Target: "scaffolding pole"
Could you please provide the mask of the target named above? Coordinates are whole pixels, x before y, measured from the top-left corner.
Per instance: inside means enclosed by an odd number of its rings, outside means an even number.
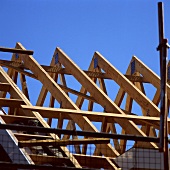
[[[164,19],[163,4],[164,3],[160,2],[158,4],[158,14],[159,40],[159,44],[158,48],[160,55],[160,68],[161,86],[161,90],[160,94],[161,98],[160,103],[160,143],[159,150],[164,153],[164,169],[169,170],[169,165],[168,140],[168,133],[167,114],[168,107],[167,102],[167,86],[166,88],[167,80],[167,66],[168,50],[169,46],[168,44],[168,40],[164,38]]]

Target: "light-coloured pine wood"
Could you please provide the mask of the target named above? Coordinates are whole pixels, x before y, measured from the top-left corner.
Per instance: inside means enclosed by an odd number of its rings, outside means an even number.
[[[100,117],[99,120],[102,120],[102,116],[103,117],[107,117],[107,121],[111,123],[112,122],[114,122],[115,118],[119,118],[121,120],[131,120],[135,122],[135,120],[146,123],[151,124],[155,124],[159,123],[160,119],[161,118],[155,117],[146,116],[128,115],[124,116],[124,115],[112,113],[107,113],[107,114],[102,112],[86,111],[79,110],[65,109],[51,108],[45,107],[33,106],[21,105],[21,107],[25,110],[29,110],[39,112],[40,115],[45,118],[49,118],[54,117],[52,118],[57,118],[59,117],[59,113],[63,114],[64,117],[67,117],[64,115],[72,114],[76,115],[80,115],[88,117],[90,117],[87,115],[91,115],[91,117]],[[92,118],[92,120],[95,120],[95,118],[94,119]],[[169,118],[168,121],[169,122],[170,122]]]
[[[49,83],[49,86],[47,85],[49,88],[51,83],[52,88],[50,89],[52,89],[51,94],[56,93],[55,89],[54,87],[58,85],[54,82],[54,81],[41,67],[32,56],[26,56],[28,55],[23,56],[23,55],[20,57],[24,63],[24,65],[25,65],[38,77],[36,78],[40,78],[40,82],[41,80],[43,84]],[[67,148],[63,147],[61,147],[61,148],[70,159],[70,160],[75,166],[76,167],[81,167],[77,161],[75,159],[73,155],[69,152]],[[41,122],[44,127],[48,127],[49,129],[49,126],[45,121],[39,114],[35,113],[33,113],[36,118],[37,116],[37,119]],[[18,48],[25,49],[20,43],[17,43]],[[55,139],[59,138],[59,137],[53,134],[50,135]],[[28,104],[26,105],[31,105],[29,101],[28,100],[27,98],[27,102]],[[63,93],[60,91],[59,89],[59,93]],[[50,81],[47,80],[52,80]],[[46,88],[48,89],[47,86]]]
[[[20,141],[27,140],[35,139],[39,140],[48,139],[52,139],[52,137],[50,136],[40,135],[26,134],[18,133],[14,133],[15,137]]]
[[[97,87],[94,83],[84,72],[80,70],[78,66],[75,65],[72,61],[61,49],[57,48],[57,51],[59,55],[59,60],[65,67],[69,67],[72,74],[86,89],[86,90],[90,92],[95,99],[104,107],[107,112],[117,112],[124,115],[125,113],[113,102],[111,100],[104,92]],[[115,121],[121,125],[127,132],[131,134],[135,134],[139,135],[146,136],[133,122],[127,121],[120,121],[119,119],[115,119]],[[151,143],[151,146],[157,148],[157,146],[153,143]],[[104,63],[107,62],[103,59],[101,62],[99,61],[100,63]],[[157,112],[159,112],[159,109],[155,107],[154,108]],[[128,81],[129,84],[130,82],[126,77],[124,81]],[[102,64],[98,66],[100,66],[100,67],[105,70],[106,69],[102,67]],[[109,66],[109,68],[111,67],[113,66]],[[152,105],[151,101],[150,104]],[[115,75],[116,77],[118,76],[116,75]],[[123,76],[122,74],[121,78]],[[118,70],[117,72],[119,73]],[[124,80],[124,77],[123,78]]]
[[[49,75],[37,62],[32,56],[27,56],[23,55],[25,56],[21,56],[25,66],[29,68],[34,74],[42,83],[59,103],[62,103],[63,107],[68,108],[79,110],[80,109],[76,106],[59,86]],[[91,131],[97,131],[96,127],[90,122],[88,118],[78,115],[75,117],[74,115],[70,115],[71,118],[78,124],[81,129]],[[110,144],[107,144],[107,153],[106,150],[104,150],[102,151],[106,154],[108,154],[113,156],[118,155],[117,151],[112,148]]]
[[[94,138],[92,139],[80,139],[64,140],[31,140],[23,141],[19,141],[18,145],[21,147],[25,147],[38,146],[47,146],[51,145],[56,146],[61,146],[72,145],[87,144],[96,144],[109,143],[110,141],[110,139],[100,138]]]
[[[159,134],[159,116],[160,112],[159,108],[160,96],[160,78],[150,69],[136,57],[133,57],[125,74],[121,73],[98,52],[95,52],[90,64],[88,70],[81,70],[61,49],[57,47],[54,52],[50,66],[46,65],[40,65],[31,55],[21,54],[17,57],[13,53],[11,61],[4,60],[0,60],[0,65],[8,68],[7,73],[0,67],[0,103],[1,107],[8,107],[7,114],[5,109],[1,108],[2,112],[1,118],[4,123],[16,123],[27,124],[27,122],[37,120],[44,128],[56,127],[62,129],[66,126],[66,129],[74,131],[75,136],[66,135],[44,134],[27,134],[22,134],[22,131],[13,134],[18,140],[20,145],[30,148],[30,152],[34,153],[34,146],[41,146],[43,150],[47,155],[38,156],[30,153],[30,158],[36,163],[42,164],[47,163],[59,165],[63,166],[63,161],[68,165],[76,167],[86,166],[93,168],[120,169],[111,157],[116,157],[126,152],[127,148],[126,140],[113,139],[113,143],[109,141],[105,143],[101,142],[100,139],[96,142],[95,138],[89,138],[85,136],[82,138],[76,135],[77,130],[96,132],[103,132],[117,134],[118,130],[122,135],[126,134],[138,135],[146,137],[148,136],[155,137]],[[42,88],[37,99],[36,107],[31,105],[29,93],[29,87],[27,84],[27,76],[37,80],[42,84]],[[116,82],[119,87],[120,87],[115,100],[111,99],[107,93],[107,85],[104,80]],[[148,83],[152,85],[156,88],[156,92],[152,100],[145,95],[144,83]],[[67,76],[74,78],[80,84],[81,90],[70,87],[67,80]],[[157,143],[149,142],[139,142],[134,147],[157,148]],[[66,156],[64,159],[60,153],[61,159],[57,159],[55,153],[49,148],[57,142],[59,144],[58,149],[62,154]],[[91,143],[95,144],[94,154],[99,156],[86,155]],[[139,117],[139,112],[132,113],[132,107],[139,104],[139,110],[143,115]],[[68,147],[62,145],[70,144],[71,141],[76,154],[70,153]],[[131,73],[131,63],[135,60],[135,72]],[[104,109],[100,112],[94,111],[96,104]],[[18,42],[15,48],[23,50],[27,50]],[[101,129],[96,126],[93,122],[101,122]],[[85,165],[83,160],[90,161],[90,157],[93,161],[93,165],[89,162]],[[77,96],[77,100],[71,98],[70,93]],[[169,100],[170,87],[167,83],[168,95]],[[87,111],[83,111],[85,104]],[[68,119],[68,125],[64,124]],[[49,105],[49,107],[44,107],[44,105]],[[20,79],[17,77],[20,73]],[[168,117],[168,126],[170,122]],[[106,164],[102,166],[101,162]],[[138,125],[142,126],[141,130]],[[17,86],[21,87],[21,91]],[[57,106],[60,108],[53,108]]]

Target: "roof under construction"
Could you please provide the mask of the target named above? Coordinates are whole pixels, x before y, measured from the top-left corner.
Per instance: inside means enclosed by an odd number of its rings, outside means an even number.
[[[16,47],[12,49],[1,48],[1,51],[13,52],[11,60],[0,60],[0,95],[1,116],[0,117],[2,132],[6,137],[0,141],[0,144],[7,154],[8,159],[0,160],[4,167],[3,161],[15,165],[28,165],[29,168],[37,166],[45,167],[44,166],[64,168],[93,168],[98,169],[102,168],[107,169],[163,169],[162,160],[162,155],[158,149],[159,135],[160,111],[159,107],[160,99],[160,77],[135,56],[133,56],[124,75],[120,72],[103,56],[99,52],[95,52],[87,70],[81,70],[62,49],[57,47],[52,57],[50,65],[41,65],[32,57],[33,52],[25,49],[21,43],[16,43]],[[119,90],[116,94],[113,86],[113,92],[111,97],[108,93],[107,84],[115,83]],[[10,143],[16,151],[10,150],[4,143],[5,139]],[[35,93],[30,93],[32,87],[40,92],[37,97]],[[152,96],[145,91],[146,85],[151,88]],[[167,83],[167,91],[168,101],[170,98],[170,87]],[[34,80],[41,85],[41,89],[38,89],[39,85],[30,85]],[[78,89],[74,85],[75,81],[82,88]],[[37,104],[32,103],[31,98],[35,99]],[[101,111],[96,111],[95,106],[99,107]],[[12,152],[17,161],[11,158]],[[27,83],[28,77],[33,80]],[[70,77],[75,80],[71,82]],[[139,156],[138,159],[134,154]]]

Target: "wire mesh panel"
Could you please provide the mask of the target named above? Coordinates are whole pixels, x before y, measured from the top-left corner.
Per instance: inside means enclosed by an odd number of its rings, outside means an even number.
[[[10,162],[17,163],[27,164],[31,163],[27,156],[27,155],[23,150],[19,148],[15,140],[7,130],[5,130],[1,129],[0,132],[0,146],[1,152],[0,157],[0,161]]]
[[[29,167],[29,169],[40,169],[45,167],[62,168],[73,168],[75,163],[74,160],[78,161],[82,169],[119,169],[126,170],[135,169],[139,169],[163,170],[163,156],[158,149],[140,148],[134,142],[130,145],[129,145],[124,153],[114,157],[106,157],[100,152],[104,146],[102,143],[110,142],[110,139],[98,138],[86,138],[87,140],[81,138],[65,140],[53,139],[46,139],[42,137],[44,139],[36,139],[38,132],[36,135],[30,134],[30,137],[24,139],[23,134],[24,133],[20,133],[23,139],[18,142],[11,134],[10,136],[10,131],[1,128],[0,133],[0,147],[1,151],[0,158],[0,166],[4,165],[4,163],[9,166],[16,164],[17,168],[20,168],[21,165],[28,165],[24,167],[21,167],[25,169],[29,165],[35,165],[40,167]],[[12,132],[18,132],[17,130]],[[39,136],[43,135],[39,133]],[[120,147],[123,148],[123,146]]]
[[[157,169],[159,170],[164,169],[163,164],[163,154],[159,152],[160,151],[155,149],[137,148],[131,148],[131,149],[127,151],[123,154],[116,158],[115,161],[121,168],[125,170],[134,169],[152,169],[156,170]]]

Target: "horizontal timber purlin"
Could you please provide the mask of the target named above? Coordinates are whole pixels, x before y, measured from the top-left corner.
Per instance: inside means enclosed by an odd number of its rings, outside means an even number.
[[[119,139],[123,139],[135,141],[153,142],[157,143],[159,142],[159,138],[155,137],[148,137],[133,135],[128,135],[114,134],[102,132],[96,132],[82,131],[66,130],[62,129],[48,128],[42,127],[28,126],[24,125],[8,124],[0,124],[0,129],[20,130],[22,129],[23,131],[36,132],[48,133],[61,134],[73,135],[82,136],[97,138],[102,138]]]
[[[18,121],[18,123],[23,122],[27,122],[31,120],[37,120],[36,117],[30,117],[24,116],[10,115],[1,115],[0,113],[0,117],[6,122],[4,123],[11,123],[9,124],[13,123],[17,123]]]
[[[0,47],[0,51],[3,52],[16,53],[20,54],[24,54],[33,55],[34,52],[31,50],[25,50],[13,48],[10,48]]]
[[[0,98],[0,107],[12,107],[19,108],[23,103],[24,105],[24,101],[19,99],[12,99]]]
[[[37,79],[37,77],[33,74],[30,73],[26,71],[24,71],[24,69],[29,70],[27,67],[25,67],[23,63],[17,63],[16,61],[0,60],[0,65],[3,66],[8,67],[6,68],[11,68],[30,77]],[[41,66],[46,72],[51,73],[57,73],[62,74],[71,75],[70,71],[64,68],[57,68],[57,67],[41,65]],[[105,73],[96,72],[83,70],[89,77],[94,78],[111,79],[109,75]],[[135,82],[139,82],[148,83],[148,81],[146,81],[144,77],[131,75],[126,75],[124,76],[130,80],[130,81]]]
[[[62,85],[59,85],[63,91],[64,90],[66,92],[70,92],[71,93],[82,97],[86,99],[97,103],[97,101],[92,97],[84,94],[72,89]]]
[[[44,140],[42,139],[52,139],[52,137],[51,136],[39,135],[27,134],[17,133],[13,133],[18,140],[25,140],[36,139],[40,140],[40,139]]]
[[[21,73],[32,78],[37,79],[37,77],[33,74],[29,72],[25,71],[24,70],[24,67],[22,63],[14,61],[0,60],[0,65],[7,66],[5,67],[11,68],[19,72],[20,73]],[[76,95],[84,97],[84,98],[95,102],[97,101],[93,98],[89,96],[83,94],[77,91],[67,87],[65,87],[61,85],[60,86],[65,92],[69,92]],[[3,84],[1,85],[0,83],[0,89],[1,91],[1,87],[2,85],[2,90],[5,91],[9,91],[9,88],[7,84]],[[55,69],[57,68],[55,67],[50,67],[49,65],[50,68],[54,70]],[[49,67],[47,66],[43,66],[43,68]],[[61,73],[60,71],[56,71],[57,73]],[[18,66],[13,66],[15,65],[20,65]],[[27,68],[25,68],[25,69],[29,69]],[[21,65],[23,66],[20,66]],[[5,90],[6,89],[8,90]]]
[[[14,61],[2,60],[0,60],[0,65],[6,67],[10,69],[12,69],[16,71],[32,78],[37,79],[35,75],[29,72],[25,71],[24,70],[24,69],[28,70],[28,69],[24,67],[23,63]]]
[[[118,118],[123,120],[124,119],[141,122],[141,125],[143,121],[143,124],[149,123],[147,124],[157,125],[159,124],[160,118],[156,117],[144,116],[130,115],[126,115],[126,116],[116,113],[106,113],[108,114],[101,112],[87,111],[67,109],[51,108],[36,106],[31,106],[21,105],[22,108],[26,110],[30,110],[39,112],[42,117],[47,118],[57,118],[59,117],[59,113],[63,114],[63,117],[67,117],[70,114],[74,114],[86,116],[93,120],[98,120],[102,121],[102,118],[105,117],[107,122],[111,122],[110,123],[114,122],[114,118]],[[170,119],[168,122],[170,123]]]
[[[40,146],[50,146],[48,145],[59,146],[73,145],[88,144],[97,144],[110,143],[110,139],[106,138],[94,138],[92,139],[79,139],[63,140],[36,140],[20,141],[18,142],[18,146],[21,147]]]
[[[0,91],[10,92],[8,91],[10,91],[10,85],[7,83],[0,83]]]

